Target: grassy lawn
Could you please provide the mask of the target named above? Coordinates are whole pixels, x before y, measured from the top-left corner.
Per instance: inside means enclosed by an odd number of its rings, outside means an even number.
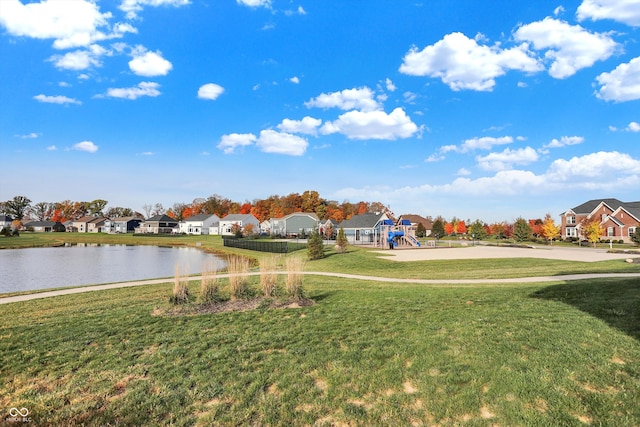
[[[154,308],[168,306],[171,284],[74,295],[3,306],[0,316],[0,351],[1,357],[0,408],[27,407],[35,425],[519,425],[593,425],[638,426],[640,422],[640,285],[637,280],[607,280],[539,285],[428,286],[305,277],[305,288],[317,304],[299,309],[274,309],[182,317],[153,316]]]
[[[28,408],[33,425],[303,425],[580,426],[584,425],[639,426],[640,418],[640,281],[636,279],[608,279],[540,284],[426,285],[394,283],[392,277],[446,278],[515,277],[582,272],[638,271],[638,265],[621,262],[579,263],[525,259],[396,263],[375,257],[370,251],[354,247],[346,255],[330,254],[326,259],[307,263],[307,270],[337,271],[390,277],[388,284],[307,275],[303,280],[308,296],[316,301],[315,306],[171,317],[156,314],[169,307],[172,283],[79,294],[3,305],[0,314],[0,424],[6,422],[10,408]],[[198,245],[212,251],[223,251],[221,239],[188,237],[150,238],[99,235],[102,243],[132,243],[146,238],[150,244]],[[64,233],[63,238],[81,241],[85,236]]]

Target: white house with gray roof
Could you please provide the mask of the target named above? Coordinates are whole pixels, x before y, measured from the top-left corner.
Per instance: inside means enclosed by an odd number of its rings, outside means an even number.
[[[348,220],[346,220],[339,224],[338,229],[342,228],[349,243],[355,245],[361,244],[365,245],[370,244],[374,244],[377,240],[380,234],[381,228],[384,222],[389,220],[387,213],[364,213],[366,214],[356,215]]]
[[[235,234],[234,232],[237,226],[244,231],[248,225],[251,225],[253,229],[253,233],[259,233],[260,229],[260,222],[253,214],[230,214],[219,220],[219,234],[225,236],[231,236]]]
[[[219,223],[220,219],[216,214],[198,214],[185,219],[179,223],[179,232],[182,233],[194,235],[199,235],[218,234]],[[211,232],[213,228],[214,232],[212,234]]]

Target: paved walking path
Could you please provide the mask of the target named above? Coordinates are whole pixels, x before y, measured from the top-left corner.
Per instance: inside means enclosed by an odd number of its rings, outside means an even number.
[[[507,283],[538,283],[589,279],[608,278],[640,278],[640,273],[607,273],[581,274],[535,277],[530,277],[495,279],[406,279],[327,272],[304,272],[305,275],[312,275],[381,282],[428,284],[474,284]],[[6,304],[50,297],[80,293],[154,284],[171,283],[171,278],[126,282],[80,287],[0,298],[0,304]],[[201,280],[201,276],[190,276],[189,280]],[[220,274],[216,276],[222,278],[229,277],[229,274]],[[261,273],[253,272],[248,274],[254,276]],[[288,274],[282,271],[277,274]]]

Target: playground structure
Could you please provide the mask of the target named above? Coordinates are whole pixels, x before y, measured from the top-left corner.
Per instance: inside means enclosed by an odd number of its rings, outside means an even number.
[[[376,243],[376,247],[378,244],[382,247],[392,249],[399,247],[420,247],[421,245],[415,236],[415,231],[416,227],[412,226],[411,222],[407,220],[402,220],[399,224],[395,224],[390,220],[384,220],[380,227],[380,233]]]

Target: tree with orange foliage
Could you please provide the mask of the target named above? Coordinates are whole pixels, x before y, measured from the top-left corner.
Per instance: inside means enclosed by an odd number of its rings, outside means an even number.
[[[455,228],[456,235],[457,234],[466,234],[467,232],[467,228],[466,224],[464,220],[460,220],[456,223]]]
[[[452,235],[454,232],[454,224],[450,222],[445,222],[444,226],[444,230],[447,236],[448,235]]]
[[[242,214],[247,214],[251,213],[252,206],[251,203],[247,202],[245,202],[245,203],[241,205],[239,213]]]

